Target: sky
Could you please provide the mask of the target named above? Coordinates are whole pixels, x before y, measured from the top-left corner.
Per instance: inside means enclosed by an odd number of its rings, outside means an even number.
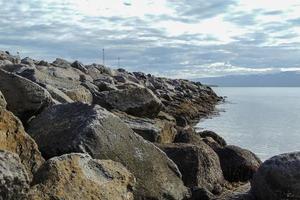
[[[64,58],[71,61],[79,60],[86,64],[93,63],[102,63],[102,49],[105,48],[105,64],[114,68],[121,67],[131,71],[141,71],[157,75],[178,78],[196,78],[240,74],[269,73],[283,71],[300,71],[300,0],[171,0],[0,0],[0,49],[9,51],[13,54],[20,53],[21,57],[29,57],[51,61],[58,57]],[[118,66],[118,56],[120,61]]]

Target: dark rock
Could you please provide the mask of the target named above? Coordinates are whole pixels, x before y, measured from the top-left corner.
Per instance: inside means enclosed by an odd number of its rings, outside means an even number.
[[[189,144],[182,143],[170,144],[157,144],[157,146],[163,150],[177,165],[179,169],[182,174],[182,178],[186,186],[191,187],[201,187],[205,188],[211,192],[219,195],[222,191],[221,185],[224,183],[224,179],[220,165],[219,159],[216,153],[208,146],[203,142],[201,146],[197,146]]]
[[[135,199],[183,199],[187,194],[187,190],[182,181],[177,167],[168,157],[152,144],[136,134],[116,116],[97,105],[90,106],[86,104],[76,103],[53,106],[45,111],[31,122],[28,132],[31,134],[38,144],[43,155],[47,158],[73,152],[89,153],[93,158],[102,159],[110,159],[122,163],[126,168],[132,172],[137,179],[137,184],[135,194]]]
[[[7,104],[7,103],[1,91],[0,92],[0,110],[2,108],[6,108]]]
[[[83,72],[84,73],[88,73],[88,71],[86,67],[81,63],[78,61],[76,61],[71,64],[72,67],[77,69]]]
[[[214,141],[216,141],[219,145],[223,147],[227,145],[226,141],[220,136],[214,132],[212,131],[204,130],[206,131],[198,132],[198,134],[203,138],[205,138],[210,137],[214,139]]]
[[[0,150],[0,199],[3,200],[20,200],[25,199],[27,193],[29,189],[29,179],[26,171],[19,158],[16,154],[6,151]]]
[[[133,200],[132,188],[134,188],[135,180],[134,176],[121,164],[110,160],[100,160],[92,159],[88,154],[78,154],[72,153],[49,159],[38,171],[35,175],[27,200],[61,199],[76,200],[93,200],[97,199],[118,200]]]
[[[24,58],[21,60],[22,65],[23,64],[30,65],[31,66],[35,66],[34,60],[28,57]]]
[[[230,145],[229,145],[219,149],[218,148],[217,153],[220,159],[222,169],[225,179],[231,182],[245,181],[249,181],[252,177],[253,175],[258,169],[261,163],[260,159],[253,153],[248,150],[236,146]]]
[[[10,73],[0,69],[0,88],[7,102],[7,109],[11,111],[20,118],[23,122],[27,122],[29,118],[40,113],[44,109],[49,106],[53,104],[52,96],[43,88],[29,80],[12,73]]]
[[[199,187],[195,187],[193,188],[192,189],[192,197],[188,200],[213,200],[215,197],[211,192],[204,188]]]
[[[106,91],[94,95],[94,102],[92,103],[98,104],[108,109],[114,109],[119,110],[125,112],[134,116],[143,117],[148,117],[152,118],[157,116],[160,111],[162,107],[161,101],[147,88],[142,88],[136,87],[138,88],[130,88],[122,90]]]
[[[263,163],[254,176],[251,182],[251,190],[257,199],[258,200],[299,200],[300,198],[300,152],[294,152],[292,153],[288,153],[275,156],[269,159]]]

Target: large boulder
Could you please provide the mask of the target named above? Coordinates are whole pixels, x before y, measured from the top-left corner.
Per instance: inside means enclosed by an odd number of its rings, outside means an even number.
[[[10,73],[0,69],[0,88],[7,102],[7,109],[13,112],[17,116],[24,122],[25,122],[31,117],[41,112],[45,108],[49,106],[53,103],[51,95],[43,88],[29,80],[12,73]]]
[[[33,185],[30,191],[27,200],[50,200],[54,199],[75,200],[93,200],[97,199],[118,200],[133,200],[133,195],[132,191],[135,183],[135,178],[124,166],[119,163],[109,160],[100,160],[92,159],[88,154],[68,154],[53,158],[47,161],[38,171],[35,175],[32,185]]]
[[[212,138],[215,142],[222,147],[226,146],[227,144],[225,140],[220,136],[216,133],[212,131],[206,130],[205,131],[199,132],[197,133],[203,138],[210,138],[208,137]]]
[[[72,89],[62,89],[63,92],[68,96],[75,102],[80,102],[90,104],[92,104],[93,100],[93,97],[91,92],[83,86],[82,87],[81,85],[76,88]]]
[[[136,189],[134,193],[136,199],[181,199],[185,197],[187,193],[187,189],[183,184],[180,173],[174,163],[162,152],[152,144],[136,134],[124,123],[118,117],[97,105],[90,105],[79,103],[72,103],[53,106],[45,111],[36,118],[31,121],[28,132],[31,134],[38,144],[41,151],[45,158],[49,158],[73,152],[89,153],[93,158],[102,159],[110,159],[114,161],[122,163],[125,167],[133,173],[137,180]]]
[[[281,200],[285,199],[298,200],[300,199],[300,152],[295,152],[291,153],[288,153],[275,156],[264,162],[254,176],[251,182],[251,191],[255,196],[259,200]]]
[[[162,107],[161,101],[152,93],[149,89],[140,87],[128,87],[130,88],[120,90],[106,91],[100,92],[95,94],[94,99],[94,103],[98,104],[108,109],[114,109],[119,110],[125,112],[134,116],[144,117],[148,117],[152,118],[157,116]]]
[[[0,107],[0,149],[10,151],[19,155],[21,161],[28,173],[31,179],[33,173],[39,168],[44,161],[42,157],[34,140],[25,132],[21,122],[10,112]]]
[[[19,158],[16,154],[6,151],[4,151],[0,150],[0,199],[3,200],[20,200],[25,199],[27,193],[29,189],[29,184],[30,182],[26,171]]]
[[[151,142],[160,143],[171,143],[173,142],[176,135],[177,131],[175,127],[175,123],[167,120],[142,118],[131,116],[124,113],[119,112],[115,112],[115,114],[121,118],[123,122],[124,122],[135,132],[141,136],[145,139]]]
[[[196,187],[200,187],[205,188],[211,192],[215,194],[220,194],[222,190],[221,186],[224,182],[224,178],[222,172],[219,159],[216,153],[208,146],[203,142],[201,146],[197,146],[189,144],[182,143],[164,144],[157,144],[157,146],[163,150],[177,165],[179,169],[182,174],[182,178],[186,186],[191,188]]]
[[[245,181],[249,181],[252,177],[253,175],[258,169],[261,164],[261,160],[253,153],[250,151],[236,146],[230,145],[229,145],[222,148],[217,149],[217,153],[220,159],[221,165],[225,179],[231,182]]]

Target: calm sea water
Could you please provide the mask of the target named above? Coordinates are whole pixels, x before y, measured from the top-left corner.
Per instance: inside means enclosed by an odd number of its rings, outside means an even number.
[[[210,119],[201,120],[197,126],[198,129],[213,130],[224,138],[228,144],[234,144],[250,150],[257,154],[263,160],[275,155],[287,152],[296,151],[300,151],[300,88],[295,88],[283,87],[279,88],[275,87],[271,88],[265,87],[218,87],[213,90],[219,95],[228,97],[226,103],[218,105],[217,108],[221,110],[220,114]]]

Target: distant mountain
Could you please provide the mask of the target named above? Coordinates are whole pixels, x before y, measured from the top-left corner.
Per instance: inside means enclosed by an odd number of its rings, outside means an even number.
[[[265,74],[245,75],[233,75],[218,77],[210,77],[204,78],[194,79],[194,81],[199,81],[204,84],[211,85],[223,86],[228,87],[232,86],[233,87],[296,87],[300,86],[300,72],[290,71],[288,72],[281,72],[269,74]]]

